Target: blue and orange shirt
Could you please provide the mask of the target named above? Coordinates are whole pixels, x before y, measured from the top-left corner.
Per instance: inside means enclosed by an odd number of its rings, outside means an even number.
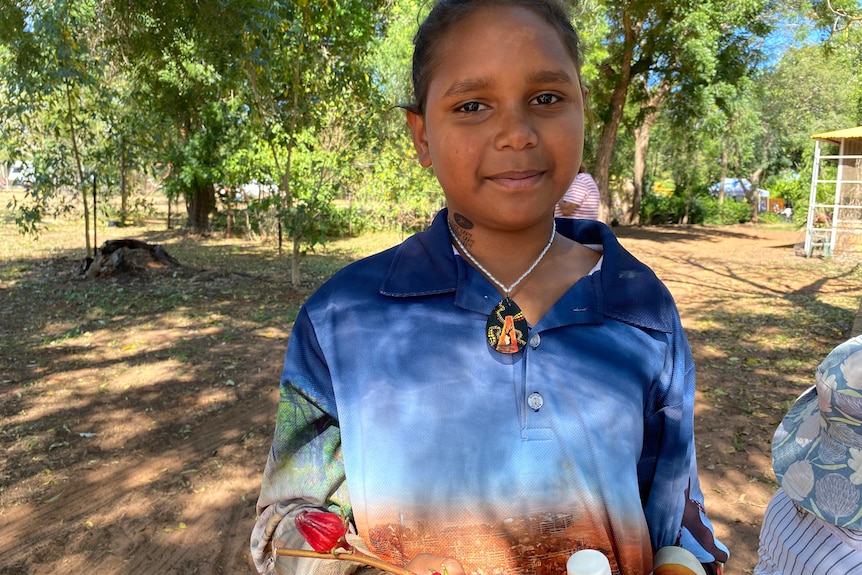
[[[485,335],[487,315],[501,299],[498,290],[482,275],[453,251],[443,209],[429,229],[388,250],[345,267],[308,299],[292,328],[282,377],[275,435],[262,483],[251,550],[260,572],[318,572],[326,562],[271,557],[271,548],[303,545],[292,520],[301,509],[318,508],[349,512],[357,536],[377,555],[403,565],[420,551],[458,558],[469,573],[560,575],[570,554],[585,547],[606,552],[616,573],[639,575],[651,572],[653,551],[667,545],[684,545],[704,563],[727,560],[726,548],[715,539],[704,509],[696,468],[693,427],[695,373],[690,349],[670,293],[653,272],[622,248],[610,228],[593,220],[557,220],[558,232],[602,252],[599,269],[578,281],[528,333],[525,350],[509,356],[491,350]]]

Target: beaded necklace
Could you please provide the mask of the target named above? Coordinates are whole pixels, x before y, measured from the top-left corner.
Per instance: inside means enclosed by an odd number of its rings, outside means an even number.
[[[526,337],[529,327],[522,311],[510,296],[512,290],[533,271],[543,259],[552,245],[556,232],[555,221],[547,244],[534,262],[514,283],[507,287],[498,280],[483,266],[476,259],[463,244],[455,233],[448,219],[447,223],[451,236],[462,254],[491,281],[503,291],[504,296],[489,315],[486,325],[486,334],[489,345],[498,352],[506,354],[518,353],[526,344]]]

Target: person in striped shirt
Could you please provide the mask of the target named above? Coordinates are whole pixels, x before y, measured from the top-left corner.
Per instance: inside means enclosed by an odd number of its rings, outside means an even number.
[[[581,164],[578,173],[566,192],[558,202],[555,208],[555,218],[587,219],[599,220],[599,191],[595,181],[590,174],[586,171],[585,166]]]
[[[816,370],[816,384],[799,397],[776,430],[772,446],[773,467],[780,486],[767,507],[761,531],[755,575],[839,575],[862,574],[862,334],[837,346]]]

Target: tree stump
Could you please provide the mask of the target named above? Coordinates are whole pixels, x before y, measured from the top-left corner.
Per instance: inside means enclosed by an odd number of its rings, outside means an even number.
[[[128,274],[134,275],[174,268],[181,267],[181,263],[168,254],[161,245],[148,243],[133,239],[106,240],[96,251],[94,258],[87,258],[83,263],[80,274],[85,279],[112,277]]]

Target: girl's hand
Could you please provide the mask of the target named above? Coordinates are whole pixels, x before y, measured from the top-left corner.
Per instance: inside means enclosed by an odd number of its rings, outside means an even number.
[[[450,557],[444,557],[423,553],[414,557],[406,566],[409,570],[418,575],[430,575],[435,572],[444,575],[466,575],[459,561]]]

